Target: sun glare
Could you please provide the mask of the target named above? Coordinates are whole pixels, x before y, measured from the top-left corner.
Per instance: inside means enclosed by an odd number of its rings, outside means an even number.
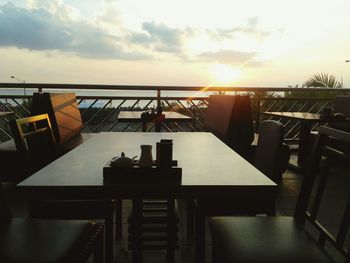
[[[221,84],[227,84],[236,80],[237,80],[241,73],[239,69],[231,67],[232,66],[221,64],[217,64],[212,66],[211,71],[215,82],[219,82]]]

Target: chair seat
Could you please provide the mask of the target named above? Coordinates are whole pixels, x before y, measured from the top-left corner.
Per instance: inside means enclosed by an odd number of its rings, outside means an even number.
[[[92,222],[86,221],[48,220],[17,219],[16,218],[7,223],[2,224],[0,230],[0,262],[13,263],[19,263],[23,262],[28,263],[43,263],[72,262],[81,255],[78,253],[84,250],[84,246],[99,226]]]
[[[296,223],[294,218],[290,217],[213,217],[210,221],[213,243],[213,254],[214,262],[226,263],[233,262],[242,262],[246,263],[261,262],[278,263],[315,262],[319,263],[328,262],[334,262],[300,226]]]
[[[245,198],[243,202],[231,202],[224,198],[202,198],[195,200],[195,205],[199,211],[207,216],[216,216],[221,215],[219,216],[242,215],[260,214],[264,214],[275,215],[275,207],[274,203],[270,203],[269,199],[259,198],[261,199],[253,198]],[[268,203],[271,206],[267,206]]]
[[[83,219],[99,219],[104,218],[109,215],[112,216],[117,204],[115,200],[51,200],[47,201],[42,201],[34,202],[30,203],[29,209],[29,213],[31,217],[37,217],[49,219],[55,218],[56,219]]]

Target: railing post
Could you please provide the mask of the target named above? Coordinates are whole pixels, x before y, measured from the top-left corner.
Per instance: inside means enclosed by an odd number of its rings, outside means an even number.
[[[255,127],[255,132],[258,133],[259,131],[260,122],[261,110],[261,99],[258,95],[257,97],[256,104],[256,110],[257,110],[256,114]]]
[[[157,89],[157,104],[156,113],[157,115],[161,115],[162,114],[161,97],[161,90],[159,89]],[[155,124],[155,128],[156,132],[160,132],[161,130],[161,124],[160,122],[156,122]]]

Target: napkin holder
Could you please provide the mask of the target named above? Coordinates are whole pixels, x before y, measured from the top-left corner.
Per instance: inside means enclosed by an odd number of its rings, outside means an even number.
[[[150,167],[141,167],[137,166],[127,167],[114,167],[110,166],[110,160],[103,168],[103,173],[104,183],[125,184],[180,184],[182,177],[182,168],[178,167],[178,162],[175,160],[171,162],[171,166],[163,167],[154,166]]]

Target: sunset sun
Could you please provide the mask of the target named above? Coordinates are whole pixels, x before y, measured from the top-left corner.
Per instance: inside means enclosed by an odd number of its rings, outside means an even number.
[[[220,64],[215,64],[217,65],[213,65],[211,69],[211,73],[215,82],[217,82],[221,84],[227,84],[234,81],[238,79],[241,74],[240,70],[236,68],[234,68],[228,65]]]

